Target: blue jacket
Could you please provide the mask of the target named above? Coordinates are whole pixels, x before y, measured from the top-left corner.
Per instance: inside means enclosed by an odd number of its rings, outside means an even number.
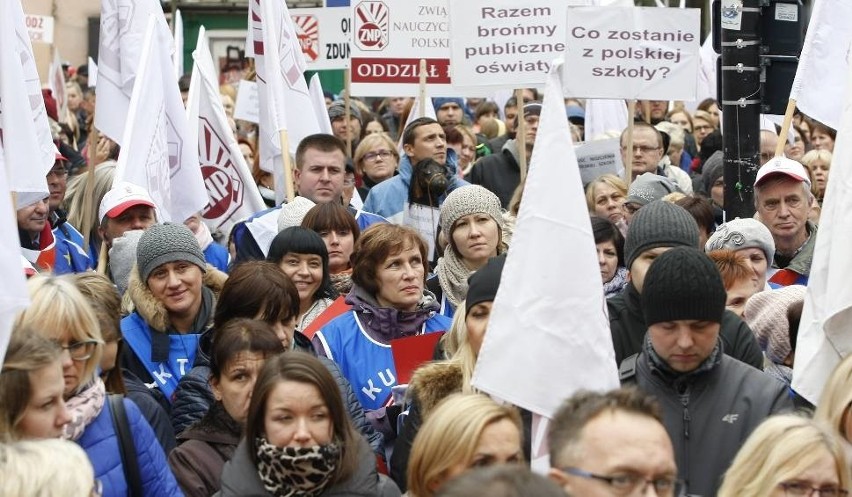
[[[409,189],[413,172],[413,167],[408,156],[403,154],[400,159],[399,174],[378,184],[371,188],[364,205],[364,210],[374,213],[385,218],[389,221],[396,224],[402,224],[404,207],[409,197]],[[449,182],[447,192],[439,198],[439,205],[442,204],[447,194],[455,189],[470,184],[458,177],[457,158],[454,149],[447,148],[447,166],[449,177]]]
[[[214,242],[209,244],[207,248],[203,252],[206,262],[222,272],[227,273],[228,269],[230,256],[226,248]]]
[[[113,423],[109,402],[105,401],[103,409],[93,422],[87,426],[78,443],[85,450],[93,467],[96,479],[103,483],[103,497],[125,497],[129,493],[120,454],[117,437]],[[130,429],[135,447],[144,496],[179,496],[183,495],[168,465],[164,452],[153,431],[132,400],[123,399]]]
[[[60,274],[84,272],[90,269],[94,269],[97,263],[93,264],[87,252],[83,247],[84,243],[83,235],[63,217],[59,216],[54,213],[51,217],[51,222],[52,230],[56,243],[56,265],[54,269],[55,274]]]

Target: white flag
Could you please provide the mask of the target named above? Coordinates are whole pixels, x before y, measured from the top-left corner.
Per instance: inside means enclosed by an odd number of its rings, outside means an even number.
[[[59,122],[66,122],[67,114],[66,80],[58,48],[54,47],[53,52],[53,58],[48,71],[48,78],[47,85],[56,101],[58,118]]]
[[[105,111],[95,113],[95,125],[102,133],[123,146],[124,130],[129,110],[130,101],[139,64],[145,32],[149,16],[153,15],[159,20],[157,33],[161,38],[162,45],[171,57],[173,42],[160,2],[156,0],[102,0],[98,61],[99,65],[97,79],[97,108]]]
[[[27,206],[48,196],[46,175],[55,162],[54,146],[42,94],[40,82],[21,4],[18,0],[0,0],[0,134],[8,178],[9,190],[17,193],[16,208]]]
[[[551,417],[562,401],[579,389],[606,390],[619,387],[619,382],[601,278],[598,269],[595,244],[564,104],[561,80],[561,60],[553,64],[547,83],[540,123],[512,245],[505,267],[472,381],[477,388],[546,417]],[[573,264],[553,264],[554,253],[560,253]],[[523,354],[518,351],[518,341],[524,342]]]
[[[841,125],[842,109],[838,104],[844,98],[849,79],[849,51],[852,44],[852,32],[849,28],[852,23],[852,2],[845,0],[815,0],[813,9],[799,60],[797,71],[791,90],[790,98],[796,100],[798,108],[807,115],[835,129]]]
[[[329,118],[322,86],[318,74],[314,74],[310,80],[309,89],[314,110],[318,122],[322,133],[333,134]]]
[[[161,221],[181,222],[203,209],[208,200],[207,193],[198,164],[197,148],[192,149],[186,116],[174,75],[170,54],[162,39],[156,32],[161,28],[162,19],[150,14],[149,23],[141,46],[142,50],[138,68],[139,77],[135,81],[114,182],[126,181],[145,187],[157,205]]]
[[[7,178],[8,172],[5,167],[3,146],[0,142],[0,272],[3,276],[3,284],[0,288],[0,364],[3,364],[17,312],[30,304],[23,270],[21,264],[22,259],[16,225],[13,221],[15,214],[12,204]],[[7,14],[1,6],[0,13]]]
[[[92,58],[93,57],[88,57],[88,86],[94,88],[96,87],[97,83],[98,71],[98,67],[96,63]]]
[[[707,98],[718,99],[717,90],[717,81],[716,62],[719,56],[714,50],[712,46],[712,33],[706,38],[699,51],[700,62],[698,76],[696,96],[696,100],[684,103],[686,109],[694,113],[701,101]]]
[[[173,58],[175,74],[178,79],[184,75],[184,46],[183,25],[181,11],[176,9],[173,28],[174,32],[174,43],[175,45]]]
[[[199,32],[197,46],[193,54],[194,63],[187,106],[191,130],[198,130],[195,134],[191,133],[189,143],[196,142],[201,169],[209,200],[202,212],[203,219],[212,231],[219,230],[228,234],[233,224],[257,212],[266,208],[230,127],[221,101],[213,58],[202,26]]]
[[[818,404],[825,382],[835,366],[852,352],[852,288],[849,284],[849,276],[852,272],[852,259],[849,251],[852,246],[852,218],[849,214],[852,203],[852,125],[852,78],[848,78],[845,94],[845,106],[840,106],[842,117],[835,145],[831,177],[828,183],[822,211],[799,330],[794,362],[793,389],[813,404]]]
[[[605,134],[614,132],[619,134],[628,126],[628,110],[624,100],[590,99],[586,100],[584,131],[585,140],[590,141],[603,138]]]
[[[282,129],[288,131],[290,153],[294,155],[299,142],[306,136],[322,132],[314,111],[308,87],[303,75],[306,64],[290,15],[284,2],[251,0],[249,10],[250,25],[247,40],[251,44],[255,59],[260,106],[259,140],[261,159],[261,168],[270,172],[283,171],[279,134]]]

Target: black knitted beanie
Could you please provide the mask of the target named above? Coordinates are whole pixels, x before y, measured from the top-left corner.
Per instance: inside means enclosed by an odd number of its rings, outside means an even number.
[[[714,263],[700,250],[690,247],[677,247],[663,253],[653,261],[645,277],[641,297],[641,303],[646,326],[662,322],[681,320],[696,320],[720,323],[725,310],[726,292],[720,273]]]

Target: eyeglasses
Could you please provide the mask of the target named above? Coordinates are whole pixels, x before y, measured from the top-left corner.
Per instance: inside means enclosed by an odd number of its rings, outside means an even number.
[[[77,342],[66,346],[57,342],[57,346],[64,351],[67,350],[72,360],[77,361],[85,361],[92,357],[96,349],[96,347],[100,342],[96,340],[87,340],[85,341]]]
[[[638,152],[643,155],[656,151],[660,149],[660,147],[654,147],[638,145],[633,145],[633,151],[634,153]],[[628,147],[622,147],[623,152]]]
[[[810,484],[802,482],[785,482],[779,484],[787,496],[792,497],[812,497],[817,491],[820,497],[844,497],[848,495],[850,491],[837,487],[830,486],[816,487],[811,487]]]
[[[570,467],[566,468],[561,468],[562,472],[587,479],[592,479],[604,482],[610,486],[618,496],[625,496],[633,494],[640,490],[643,494],[650,484],[658,496],[663,497],[674,497],[682,495],[683,487],[682,481],[670,476],[659,477],[651,479],[647,479],[638,475],[632,474],[628,474],[608,476],[595,474],[589,472],[575,467]]]
[[[363,161],[371,162],[375,161],[380,156],[383,160],[387,160],[393,155],[391,151],[385,150],[381,150],[374,152],[369,152],[363,155]]]

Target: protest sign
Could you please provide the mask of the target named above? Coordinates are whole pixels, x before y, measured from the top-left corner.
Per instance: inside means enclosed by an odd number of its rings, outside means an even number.
[[[620,142],[618,138],[613,139],[584,142],[575,148],[575,152],[580,173],[582,184],[586,185],[600,176],[604,174],[610,174],[621,175],[624,168],[620,152]]]
[[[447,0],[423,0],[416,2],[405,0],[363,0],[352,3],[351,88],[352,95],[401,95],[415,96],[418,92],[420,59],[426,59],[427,84],[434,95],[458,95],[452,89],[450,77],[449,11]]]
[[[50,44],[53,43],[54,33],[54,19],[52,16],[36,15],[25,15],[25,23],[31,42],[38,42]]]
[[[566,94],[577,97],[670,100],[695,100],[699,64],[699,9],[640,8],[622,7],[569,7],[567,17],[564,85]]]
[[[259,123],[259,99],[257,83],[249,80],[241,80],[238,87],[237,98],[234,109],[234,119],[247,121],[254,123]]]
[[[563,56],[565,48],[565,22],[568,5],[585,5],[584,0],[529,0],[520,7],[516,0],[467,0],[463,2],[450,2],[450,31],[452,62],[452,80],[455,87],[497,86],[511,88],[544,85],[552,61]]]
[[[351,23],[349,8],[307,8],[289,10],[294,24],[297,37],[303,52],[308,70],[320,70],[343,69],[348,68],[350,51],[349,42]]]

